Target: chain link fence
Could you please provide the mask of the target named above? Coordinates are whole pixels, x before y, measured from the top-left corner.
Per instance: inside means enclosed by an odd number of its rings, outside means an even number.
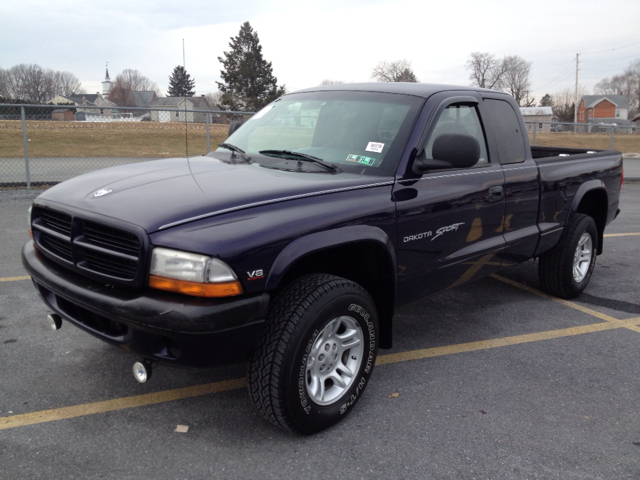
[[[527,128],[531,145],[548,146],[556,146],[578,148],[588,148],[604,150],[619,150],[625,153],[640,153],[640,127],[632,125],[621,125],[606,123],[572,123],[541,121],[525,121]]]
[[[44,188],[81,174],[111,166],[153,160],[163,158],[192,156],[206,154],[226,139],[230,122],[247,120],[254,113],[211,110],[192,110],[181,108],[162,108],[106,107],[67,105],[38,105],[0,104],[0,188]]]
[[[38,105],[0,104],[0,188],[44,188],[84,173],[116,165],[173,157],[192,156],[206,154],[226,139],[230,122],[247,120],[254,113],[207,110],[192,110],[181,108],[148,108],[65,105]],[[534,121],[526,122],[531,145],[620,150],[624,153],[640,152],[640,127],[605,124],[584,124]]]

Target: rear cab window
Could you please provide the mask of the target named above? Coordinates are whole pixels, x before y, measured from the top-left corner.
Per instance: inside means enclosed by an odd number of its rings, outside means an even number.
[[[498,152],[501,164],[508,164],[524,162],[526,154],[526,149],[518,116],[510,104],[506,101],[496,99],[484,98],[484,104],[492,126],[496,140]]]

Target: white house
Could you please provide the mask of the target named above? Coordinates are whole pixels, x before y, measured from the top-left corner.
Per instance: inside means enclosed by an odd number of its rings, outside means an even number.
[[[553,112],[552,107],[520,107],[520,110],[526,124],[528,132],[532,132],[536,123],[537,123],[537,131],[544,132],[551,132],[551,123],[553,119]],[[542,122],[548,122],[546,123],[540,123]]]
[[[204,111],[212,109],[211,108],[203,95],[199,97],[155,97],[149,106],[153,108],[161,108],[168,111],[161,111],[151,110],[150,115],[152,121],[167,122],[171,121],[175,122],[202,123],[206,122],[205,113],[194,112],[193,110],[200,110]]]

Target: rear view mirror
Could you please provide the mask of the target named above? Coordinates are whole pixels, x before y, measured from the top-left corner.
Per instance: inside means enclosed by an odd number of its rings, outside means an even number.
[[[458,134],[442,134],[436,138],[433,144],[432,153],[433,158],[427,159],[424,151],[415,161],[413,167],[413,172],[417,174],[421,174],[431,169],[454,168],[467,168],[476,164],[480,157],[480,146],[478,140],[470,135]]]

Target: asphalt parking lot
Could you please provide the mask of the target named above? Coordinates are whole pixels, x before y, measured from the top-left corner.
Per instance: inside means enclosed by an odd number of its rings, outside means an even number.
[[[50,331],[44,321],[48,312],[37,296],[20,263],[20,247],[27,239],[26,211],[35,194],[22,191],[0,191],[0,465],[0,479],[64,478],[75,479],[111,478],[332,479],[640,479],[640,379],[637,374],[640,335],[640,183],[623,184],[621,214],[606,230],[605,253],[598,258],[593,278],[585,293],[575,301],[560,301],[540,293],[535,262],[527,262],[480,281],[452,290],[400,309],[394,320],[394,349],[382,352],[364,399],[343,423],[312,437],[300,437],[281,432],[261,419],[250,404],[244,384],[244,365],[202,370],[175,370],[160,367],[149,382],[140,386],[130,373],[134,358],[66,324],[59,332]],[[175,433],[177,425],[189,426],[188,433]]]

